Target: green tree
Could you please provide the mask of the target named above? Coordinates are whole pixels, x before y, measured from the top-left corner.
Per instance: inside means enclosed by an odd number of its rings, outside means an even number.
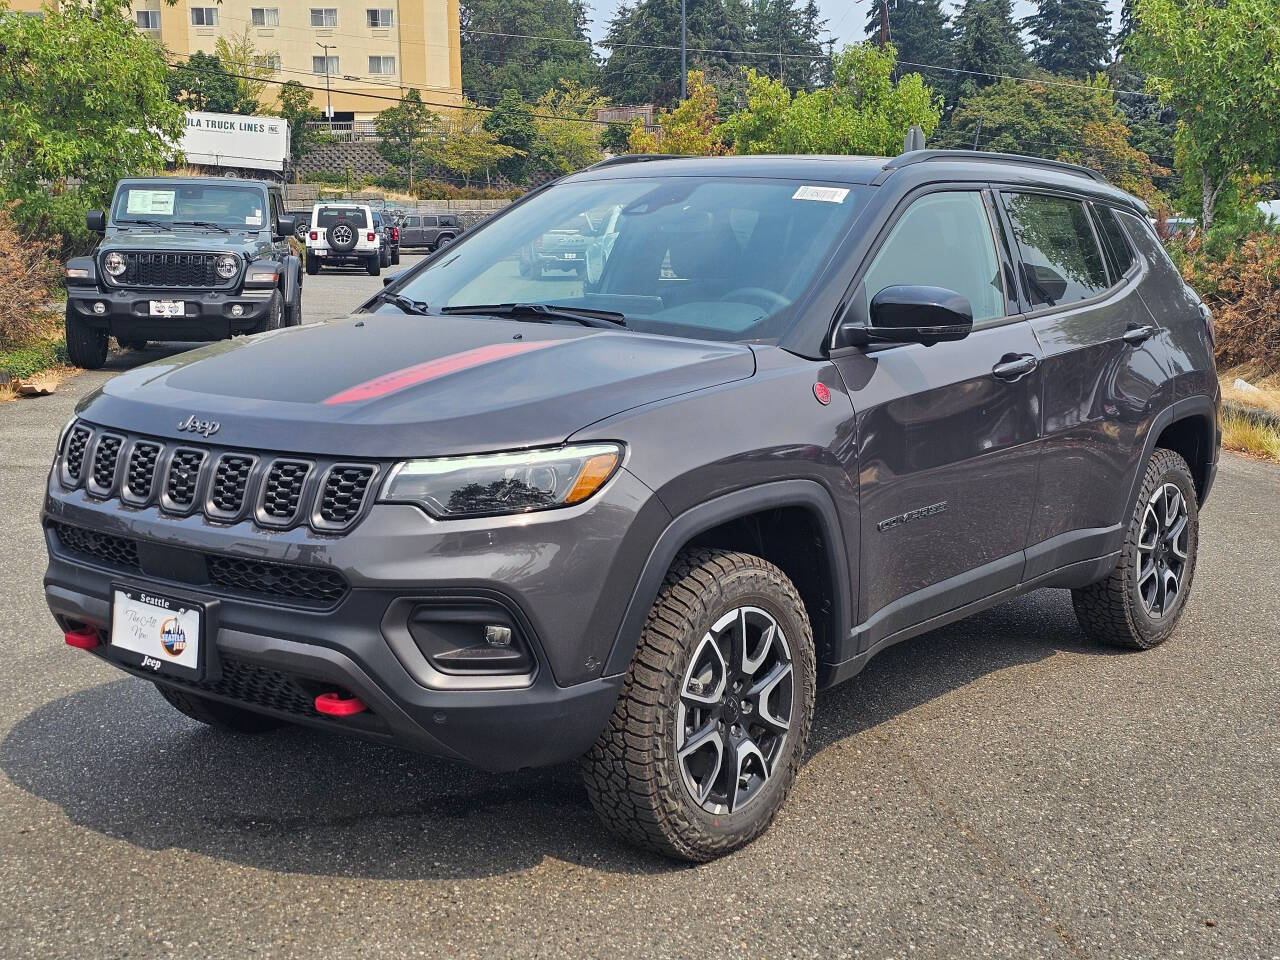
[[[253,114],[258,106],[256,100],[246,99],[238,79],[229,72],[217,55],[196,51],[185,61],[174,65],[168,73],[168,86],[170,95],[187,109],[236,114]]]
[[[536,131],[535,160],[538,167],[560,175],[581,169],[602,159],[600,139],[603,126],[595,121],[596,113],[607,105],[595,87],[582,87],[572,81],[568,81],[557,88],[546,92],[538,101],[534,113],[534,123]]]
[[[245,26],[243,33],[217,37],[214,52],[226,72],[234,76],[240,101],[244,105],[252,104],[255,113],[263,104],[269,80],[275,76],[275,69],[269,65],[273,59],[278,60],[278,51],[259,51],[256,47],[250,28]]]
[[[1202,225],[1206,232],[1214,221],[1218,203],[1229,183],[1247,173],[1274,174],[1280,165],[1280,31],[1274,0],[1138,0],[1136,11],[1137,28],[1128,42],[1137,66],[1147,72],[1147,88],[1178,113],[1177,154],[1184,183],[1198,185]]]
[[[1033,38],[1031,61],[1046,71],[1080,79],[1085,79],[1101,71],[1109,61],[1112,43],[1110,28],[1111,16],[1104,0],[1039,0],[1037,13],[1024,19],[1023,23]]]
[[[867,43],[848,47],[833,57],[833,81],[830,86],[792,96],[780,83],[754,73],[749,77],[750,95],[748,107],[730,117],[723,126],[723,135],[733,143],[737,153],[860,154],[897,155],[905,136],[912,124],[919,124],[928,136],[939,124],[941,113],[939,100],[918,73],[908,73],[894,80],[896,50],[891,43],[882,50]]]
[[[499,162],[497,168],[511,183],[524,184],[528,179],[530,162],[538,132],[533,119],[533,110],[523,100],[517,90],[508,88],[482,121],[484,128],[493,134],[498,143],[518,151],[514,155]]]
[[[288,80],[279,87],[275,112],[289,123],[290,131],[290,160],[293,165],[297,164],[316,140],[317,132],[308,125],[317,122],[323,117],[322,112],[314,106],[311,93],[296,80]]]
[[[1012,15],[1011,0],[966,0],[954,19],[953,66],[958,70],[951,93],[951,103],[997,81],[1001,76],[1022,74],[1026,66],[1026,55],[1019,32]]]
[[[465,186],[469,186],[472,178],[481,175],[488,176],[500,162],[516,155],[516,149],[499,143],[492,132],[484,128],[482,112],[465,99],[459,108],[437,116],[426,153],[428,158],[439,166],[462,177]]]
[[[60,234],[69,249],[87,238],[83,220],[86,209],[107,204],[118,179],[158,168],[170,157],[184,126],[183,108],[170,99],[162,50],[137,30],[125,4],[111,0],[68,0],[46,7],[42,18],[16,15],[0,0],[0,177],[0,200],[15,202],[14,213],[24,230],[45,235]]]
[[[496,102],[508,88],[515,90],[529,103],[565,79],[587,86],[597,82],[599,70],[587,32],[588,8],[584,0],[462,0],[460,11],[463,92],[479,102]]]
[[[925,65],[948,66],[951,58],[951,37],[946,14],[942,8],[942,0],[886,0],[890,40],[898,51],[898,62],[908,66]],[[866,36],[878,44],[881,28],[881,0],[875,0],[869,7],[866,26]]]
[[[717,92],[700,71],[690,71],[687,78],[687,98],[670,111],[662,111],[656,116],[657,132],[646,131],[641,121],[637,120],[631,131],[628,145],[631,153],[669,153],[691,155],[722,155],[730,151],[719,131]]]
[[[417,89],[411,89],[399,103],[380,112],[375,119],[375,126],[380,139],[377,145],[378,154],[393,166],[406,172],[412,191],[415,177],[415,169],[424,166],[424,154],[427,148],[426,140],[435,134],[439,116],[426,107]]]

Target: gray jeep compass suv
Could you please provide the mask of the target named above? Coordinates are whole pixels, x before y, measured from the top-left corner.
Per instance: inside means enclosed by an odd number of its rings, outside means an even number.
[[[60,439],[42,514],[49,553],[46,596],[68,642],[154,683],[170,704],[194,719],[249,734],[289,722],[348,732],[501,771],[582,758],[589,796],[605,822],[632,840],[673,857],[704,860],[740,847],[765,830],[798,776],[818,690],[851,677],[885,647],[1037,587],[1070,588],[1083,631],[1099,641],[1139,649],[1161,644],[1175,629],[1195,576],[1199,510],[1214,481],[1220,440],[1210,314],[1166,258],[1140,202],[1078,167],[997,155],[919,151],[888,158],[619,158],[546,186],[395,278],[354,316],[208,347],[119,375],[82,403]],[[520,252],[544,234],[586,222],[582,274],[522,276]]]

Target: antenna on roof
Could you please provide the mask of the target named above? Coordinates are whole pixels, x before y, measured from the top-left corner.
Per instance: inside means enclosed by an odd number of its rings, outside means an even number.
[[[925,136],[921,126],[918,124],[913,124],[909,129],[904,139],[903,153],[907,153],[925,149]]]

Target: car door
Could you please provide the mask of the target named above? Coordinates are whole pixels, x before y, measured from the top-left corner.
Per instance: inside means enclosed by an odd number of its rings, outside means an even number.
[[[1011,263],[988,196],[976,189],[935,191],[913,199],[879,245],[853,295],[853,308],[866,314],[870,300],[885,287],[902,284],[944,287],[964,295],[972,307],[975,327],[965,339],[932,345],[902,344],[843,351],[835,360],[855,407],[861,539],[859,594],[863,649],[896,632],[1019,584],[1027,526],[1034,502],[1039,424],[1039,349],[1033,333],[1010,299]]]
[[[1123,479],[1133,476],[1156,389],[1166,376],[1146,342],[1159,331],[1137,292],[1142,264],[1133,254],[1109,207],[1070,194],[1027,190],[1001,190],[1000,199],[1018,255],[1018,274],[1029,320],[1043,351],[1043,443],[1035,506],[1028,537],[1026,579],[1032,579],[1068,565],[1093,559],[1119,549],[1122,522],[1130,492]]]
[[[417,216],[405,216],[401,228],[401,246],[420,246],[422,242],[422,235],[421,218]]]

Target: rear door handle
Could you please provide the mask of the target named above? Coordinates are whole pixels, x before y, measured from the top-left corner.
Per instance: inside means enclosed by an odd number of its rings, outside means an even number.
[[[1141,344],[1151,337],[1156,333],[1156,328],[1151,325],[1135,325],[1129,327],[1121,337],[1126,343],[1136,346]]]
[[[1038,365],[1038,360],[1033,354],[1006,354],[1001,359],[992,369],[993,376],[999,379],[1011,382],[1019,379],[1035,370]]]

